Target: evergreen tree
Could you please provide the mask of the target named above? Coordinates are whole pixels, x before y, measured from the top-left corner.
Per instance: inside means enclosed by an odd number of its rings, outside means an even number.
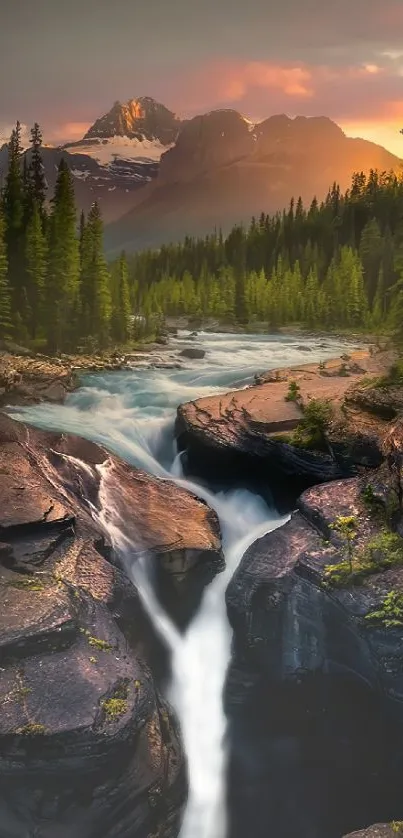
[[[130,338],[131,332],[131,310],[129,286],[129,277],[126,257],[123,251],[115,268],[112,278],[112,305],[111,328],[112,336],[115,341],[120,344],[126,344]]]
[[[36,122],[31,130],[31,160],[29,169],[30,189],[32,201],[36,203],[42,222],[45,220],[45,212],[46,192],[47,188],[44,167],[41,153],[42,139],[42,134],[39,126]]]
[[[11,313],[11,293],[8,278],[8,270],[5,235],[5,226],[4,215],[0,205],[0,339],[4,340],[10,337],[13,331],[13,327]]]
[[[43,309],[47,267],[47,244],[45,235],[43,231],[40,207],[36,200],[34,200],[31,217],[30,215],[26,232],[26,247],[25,252],[26,270],[28,278],[27,288],[27,292],[30,314],[30,334],[32,338],[36,337],[43,313]]]
[[[26,314],[25,299],[25,285],[24,262],[22,256],[23,250],[24,202],[23,179],[21,169],[21,127],[18,121],[16,127],[12,132],[8,148],[8,169],[3,196],[6,235],[8,270],[9,282],[12,295],[12,305],[14,314],[19,313],[23,320]]]
[[[83,233],[82,244],[82,255],[80,285],[80,291],[84,331],[84,335],[99,339],[99,346],[107,346],[109,339],[109,329],[112,308],[110,278],[103,250],[103,225],[99,206],[96,201],[91,207]]]
[[[73,348],[77,332],[77,301],[79,289],[79,247],[76,232],[76,211],[72,176],[63,158],[59,165],[49,225],[49,255],[46,288],[46,307],[50,350],[54,352]]]

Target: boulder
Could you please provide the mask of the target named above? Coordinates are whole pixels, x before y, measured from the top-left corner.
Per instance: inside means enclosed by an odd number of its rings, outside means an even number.
[[[194,347],[187,347],[178,354],[182,357],[193,359],[203,359],[206,354],[205,350]]]
[[[0,698],[2,706],[0,725],[0,817],[4,838],[33,834],[41,838],[69,838],[73,834],[83,838],[147,838],[151,835],[172,838],[177,835],[186,793],[185,762],[175,718],[159,694],[152,655],[158,646],[130,574],[131,565],[141,557],[161,565],[161,571],[170,579],[179,599],[186,595],[186,576],[197,572],[198,564],[212,575],[223,564],[217,517],[205,504],[170,482],[150,477],[130,467],[95,444],[75,437],[33,430],[0,413]],[[127,543],[124,555],[116,551],[102,523],[101,511],[110,513],[113,503]],[[109,501],[107,510],[101,506],[106,497]]]

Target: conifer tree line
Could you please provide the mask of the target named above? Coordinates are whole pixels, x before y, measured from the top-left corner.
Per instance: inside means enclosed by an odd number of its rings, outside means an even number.
[[[335,183],[322,203],[315,198],[307,209],[301,199],[292,199],[287,211],[252,219],[248,226],[235,226],[226,237],[217,231],[203,238],[186,237],[182,243],[140,252],[126,259],[124,252],[109,265],[104,254],[102,217],[96,201],[86,217],[78,219],[71,172],[61,158],[53,197],[49,201],[41,153],[42,137],[38,123],[31,130],[31,151],[22,153],[20,123],[10,137],[8,170],[0,198],[0,340],[9,339],[53,353],[105,349],[113,345],[125,346],[141,331],[153,330],[160,317],[186,315],[202,322],[209,317],[231,324],[265,323],[268,329],[295,323],[317,328],[394,330],[403,344],[403,177],[390,172],[355,173],[346,194]]]
[[[132,305],[145,314],[188,315],[201,320],[206,317],[241,323],[265,322],[270,327],[298,323],[314,328],[381,329],[398,327],[403,331],[403,177],[393,173],[372,171],[367,176],[361,172],[353,175],[350,189],[344,195],[335,183],[322,203],[314,199],[307,209],[301,199],[291,200],[288,210],[271,216],[263,214],[245,227],[237,226],[224,238],[221,232],[197,239],[188,237],[181,243],[139,253],[129,259],[129,270]]]
[[[47,201],[47,187],[41,154],[42,136],[37,122],[31,130],[31,148],[29,154],[21,152],[21,124],[17,122],[10,139],[8,169],[0,202],[0,338],[47,350],[52,353],[106,348],[113,344],[126,344],[131,338],[132,322],[127,263],[124,254],[111,266],[107,265],[103,245],[103,225],[99,206],[95,201],[85,219],[83,213],[78,225],[72,176],[64,159],[60,161],[54,193],[51,200]]]

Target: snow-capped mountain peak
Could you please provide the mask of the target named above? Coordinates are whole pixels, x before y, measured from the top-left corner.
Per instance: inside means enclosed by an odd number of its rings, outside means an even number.
[[[135,99],[131,99],[124,103],[116,101],[110,110],[94,122],[83,139],[126,137],[130,139],[136,139],[159,140],[162,145],[167,146],[175,142],[181,123],[174,113],[150,97],[142,97]]]

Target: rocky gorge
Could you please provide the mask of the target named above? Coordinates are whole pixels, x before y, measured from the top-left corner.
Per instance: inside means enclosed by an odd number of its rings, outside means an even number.
[[[359,350],[346,360],[322,361],[323,348],[313,347],[318,361],[259,376],[256,384],[251,373],[266,363],[239,364],[229,379],[207,378],[217,351],[205,340],[207,359],[193,358],[194,370],[171,372],[170,388],[215,394],[182,401],[175,424],[180,456],[171,460],[172,419],[158,407],[141,423],[138,410],[151,400],[150,379],[139,374],[134,396],[132,371],[96,375],[61,408],[55,403],[11,410],[18,422],[2,415],[0,426],[1,466],[2,682],[5,792],[0,805],[8,831],[3,838],[19,836],[26,820],[39,836],[176,836],[186,796],[186,753],[192,798],[196,765],[186,724],[180,734],[154,660],[161,657],[161,630],[156,631],[131,570],[140,562],[152,569],[153,588],[187,643],[196,609],[220,583],[234,637],[224,696],[228,723],[228,824],[204,834],[216,838],[238,838],[248,830],[257,838],[271,831],[281,838],[337,838],[370,823],[385,821],[362,836],[394,835],[400,808],[402,664],[399,600],[394,599],[394,625],[386,625],[385,602],[401,590],[403,566],[393,478],[385,463],[384,439],[399,411],[399,389],[376,388],[386,357]],[[332,400],[333,410],[323,444],[293,436],[301,425],[304,402]],[[263,512],[253,519],[239,515],[248,503],[268,504],[273,494],[285,517]],[[250,535],[235,561],[229,548],[227,519],[232,527],[239,517],[239,534]],[[215,672],[212,658],[198,687],[204,695],[204,726],[210,725],[208,691]],[[354,553],[350,569],[345,532],[333,528],[341,519],[352,519]],[[236,485],[241,505],[224,506],[230,485]],[[116,525],[129,550],[119,553],[112,534]],[[301,399],[286,401],[290,381],[297,381]],[[156,370],[151,374],[153,393],[167,382]],[[180,835],[191,838],[199,833],[186,822]],[[294,350],[302,357],[313,350],[308,343]],[[389,403],[389,414],[380,406],[380,391]],[[162,465],[151,475],[151,454]],[[45,430],[26,428],[21,419]],[[293,356],[287,342],[279,350]]]

